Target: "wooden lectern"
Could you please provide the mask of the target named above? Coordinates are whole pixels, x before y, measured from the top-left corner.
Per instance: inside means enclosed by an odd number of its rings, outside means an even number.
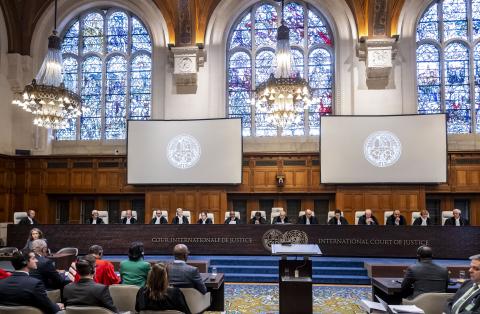
[[[272,244],[272,255],[282,256],[279,262],[279,313],[286,314],[292,313],[296,314],[313,313],[313,308],[312,285],[313,279],[312,266],[312,262],[309,257],[315,255],[321,255],[320,248],[315,244]],[[288,257],[295,257],[302,256],[304,259],[288,259]]]

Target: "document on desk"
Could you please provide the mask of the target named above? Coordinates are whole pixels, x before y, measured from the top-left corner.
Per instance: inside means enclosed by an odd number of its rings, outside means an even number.
[[[380,303],[371,301],[363,299],[360,301],[360,305],[362,308],[363,309],[369,313],[386,313],[387,311],[387,309]]]
[[[395,314],[410,314],[408,313],[415,314],[424,314],[424,311],[420,308],[415,305],[389,305],[390,310]]]

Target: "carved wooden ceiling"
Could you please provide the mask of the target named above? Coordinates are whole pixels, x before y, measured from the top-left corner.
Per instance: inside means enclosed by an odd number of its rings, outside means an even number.
[[[211,15],[220,1],[239,1],[237,0],[152,0],[161,12],[167,24],[170,42],[178,46],[187,45],[193,45],[197,43],[203,43],[208,21]],[[0,0],[8,32],[8,52],[30,55],[30,44],[36,24],[43,13],[54,0]],[[405,0],[338,0],[346,1],[354,16],[358,30],[358,35],[371,37],[396,35],[398,19]]]

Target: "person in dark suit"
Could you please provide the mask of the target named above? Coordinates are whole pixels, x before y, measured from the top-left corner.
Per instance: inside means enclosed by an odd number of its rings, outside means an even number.
[[[267,224],[266,219],[261,216],[261,212],[257,211],[254,216],[250,221],[250,224]]]
[[[102,284],[96,283],[93,279],[95,272],[95,268],[96,258],[92,255],[86,255],[83,259],[79,259],[76,263],[76,268],[77,272],[80,276],[80,280],[77,282],[71,283],[64,288],[62,298],[65,306],[94,306],[106,308],[113,312],[117,313],[117,309],[114,305],[108,287]]]
[[[47,290],[51,290],[62,289],[66,284],[70,283],[70,280],[66,278],[56,270],[55,263],[51,260],[46,257],[48,250],[47,244],[43,239],[38,239],[32,242],[32,249],[38,261],[36,268],[30,271],[30,276],[38,279],[42,281]]]
[[[203,281],[197,268],[186,264],[187,258],[188,260],[189,251],[186,245],[182,244],[177,244],[174,248],[174,262],[167,266],[168,275],[170,284],[173,286],[181,288],[187,288],[191,287],[196,289],[204,295],[207,291],[206,287]]]
[[[41,281],[29,275],[29,271],[34,270],[37,266],[37,260],[33,252],[26,250],[22,252],[15,252],[12,257],[11,261],[12,265],[15,270],[11,276],[0,280],[0,305],[9,306],[30,306],[40,309],[43,313],[50,314],[57,313],[65,307],[61,303],[55,304],[48,297],[44,285]]]
[[[89,224],[104,224],[104,222],[102,218],[100,218],[97,210],[93,210],[89,219]]]
[[[273,224],[282,224],[289,223],[288,218],[286,215],[286,212],[284,210],[280,210],[280,212],[279,216],[275,217],[273,221]]]
[[[335,216],[331,218],[328,222],[329,225],[348,225],[348,221],[341,215],[341,211],[339,209],[335,209],[334,214],[335,212]]]
[[[433,254],[432,249],[427,246],[420,246],[417,250],[417,255],[418,261],[416,264],[409,266],[404,276],[401,287],[402,287],[402,291],[407,298],[414,298],[421,294],[429,292],[445,293],[448,285],[448,270],[432,262]]]
[[[469,225],[469,224],[468,220],[462,217],[461,216],[461,211],[458,209],[453,209],[452,213],[453,215],[454,216],[449,218],[445,221],[444,225],[447,226],[465,226]]]
[[[176,216],[173,218],[172,223],[173,224],[189,224],[188,218],[183,215],[183,209],[181,208],[177,208],[176,212]]]
[[[122,224],[133,224],[137,223],[137,219],[132,216],[132,210],[128,210],[126,211],[126,215],[122,220]]]
[[[371,209],[366,209],[365,212],[365,214],[360,217],[358,221],[358,225],[378,225],[378,221],[376,217],[374,216],[373,215]]]
[[[429,217],[429,213],[428,211],[424,209],[425,210],[421,210],[420,215],[420,217],[416,218],[413,223],[414,226],[428,226],[433,224],[430,218]]]
[[[150,310],[155,311],[176,310],[186,314],[190,314],[191,313],[184,296],[180,289],[173,287],[169,287],[169,279],[167,269],[164,263],[158,263],[153,265],[151,270],[148,275],[147,281],[145,286],[140,288],[136,296],[135,310],[137,312]]]
[[[200,214],[200,218],[197,222],[197,224],[212,224],[212,221],[209,217],[208,219],[207,213],[206,211],[202,211]]]
[[[27,217],[22,218],[19,222],[20,225],[38,225],[38,221],[34,218],[36,213],[35,214],[35,210],[28,210],[27,215]]]
[[[457,291],[453,297],[448,300],[444,312],[446,314],[475,314],[480,313],[480,287],[479,289],[480,281],[480,254],[478,254],[470,257],[471,262],[469,271],[470,275],[470,279],[463,283],[461,287]]]
[[[151,224],[168,224],[168,222],[166,218],[162,215],[162,211],[158,209],[155,212],[155,217],[153,217],[150,223]]]
[[[298,220],[298,224],[307,224],[305,225],[314,224],[318,224],[318,222],[315,216],[313,216],[313,212],[309,209],[305,209],[305,214],[299,217]]]
[[[388,217],[386,223],[386,225],[397,226],[402,225],[406,225],[406,220],[404,216],[402,214],[401,216],[400,210],[394,210],[393,214]]]
[[[239,224],[242,222],[236,217],[235,213],[236,212],[232,210],[229,214],[230,216],[225,220],[224,224]]]

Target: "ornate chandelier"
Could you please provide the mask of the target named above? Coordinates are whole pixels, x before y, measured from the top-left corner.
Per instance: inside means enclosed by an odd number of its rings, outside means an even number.
[[[56,30],[57,18],[57,0],[55,0],[55,8],[54,29],[51,36],[48,39],[48,52],[36,77],[30,84],[25,87],[22,93],[17,94],[12,103],[33,114],[34,115],[33,124],[42,127],[53,129],[61,129],[69,126],[68,120],[80,116],[81,112],[80,108],[81,104],[81,100],[80,96],[73,92],[66,89],[63,83],[62,66],[61,42]]]
[[[277,62],[275,75],[272,73],[267,81],[259,85],[255,92],[256,107],[257,112],[265,114],[267,122],[281,128],[285,128],[292,124],[300,122],[302,113],[308,108],[311,103],[311,90],[307,81],[301,77],[299,73],[293,75],[292,68],[292,59],[289,38],[289,28],[284,25],[283,15],[284,5],[284,1],[282,0],[282,6],[281,10],[282,14],[281,24],[277,31],[277,37],[276,58]]]

